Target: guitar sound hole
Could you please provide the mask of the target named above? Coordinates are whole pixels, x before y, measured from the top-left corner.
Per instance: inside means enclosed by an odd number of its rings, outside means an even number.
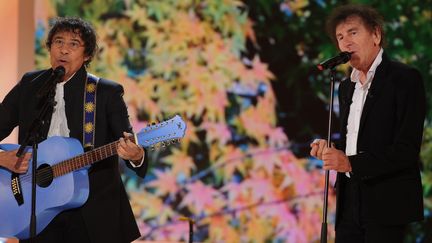
[[[42,164],[37,168],[36,177],[36,184],[39,186],[44,188],[49,186],[52,183],[53,179],[53,171],[50,165],[46,164]]]

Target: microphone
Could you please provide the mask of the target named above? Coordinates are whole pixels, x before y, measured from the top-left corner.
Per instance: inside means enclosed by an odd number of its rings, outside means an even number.
[[[329,59],[317,65],[318,69],[322,71],[326,69],[331,69],[338,65],[343,64],[347,62],[351,59],[351,56],[352,52],[341,52],[336,56]]]
[[[61,82],[61,79],[64,77],[65,73],[65,68],[62,66],[58,66],[52,73],[50,77],[42,86],[37,93],[37,97],[39,98],[43,97],[48,93],[55,87],[57,83]]]

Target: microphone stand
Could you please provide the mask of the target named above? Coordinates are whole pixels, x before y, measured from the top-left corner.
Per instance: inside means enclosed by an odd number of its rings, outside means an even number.
[[[194,223],[192,219],[189,219],[189,243],[193,243],[193,225]]]
[[[321,227],[321,236],[320,243],[327,243],[327,218],[328,200],[329,178],[329,170],[325,170],[325,183],[324,192],[323,213],[323,219]],[[332,143],[331,139],[332,117],[333,110],[334,96],[334,88],[335,78],[336,72],[334,67],[330,69],[330,103],[328,119],[328,124],[327,143],[327,147],[331,147],[331,143]]]
[[[33,121],[23,142],[15,155],[20,158],[27,150],[27,145],[30,144],[32,145],[32,178],[31,205],[30,228],[30,241],[35,243],[37,241],[33,238],[36,236],[36,183],[37,180],[36,175],[38,141],[41,136],[40,132],[42,127],[46,122],[46,120],[50,110],[51,112],[56,104],[54,99],[56,90],[56,82],[52,82],[52,84],[48,86],[49,90],[44,98],[45,98],[43,105],[37,117]]]

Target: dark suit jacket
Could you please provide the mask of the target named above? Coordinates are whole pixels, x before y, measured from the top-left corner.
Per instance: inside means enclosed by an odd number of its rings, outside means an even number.
[[[337,211],[344,202],[339,199],[346,180],[353,180],[359,183],[360,202],[363,220],[371,222],[387,224],[402,224],[423,219],[423,206],[422,189],[419,166],[419,155],[425,115],[425,93],[422,78],[418,71],[403,64],[389,60],[384,53],[383,58],[377,69],[369,90],[361,116],[359,132],[357,143],[357,155],[348,157],[352,167],[352,179],[347,178],[343,173],[338,173],[336,185],[337,195]],[[341,138],[340,149],[345,151],[348,116],[355,84],[348,79],[340,84],[339,95],[341,122]]]
[[[140,236],[120,175],[118,167],[118,157],[114,156],[103,161],[93,164],[89,170],[90,194],[87,202],[78,211],[83,217],[92,242],[131,242]],[[5,98],[2,105],[3,112],[8,113],[0,115],[0,140],[6,137],[14,127],[19,126],[19,143],[23,142],[32,121],[37,115],[40,105],[38,99],[35,95],[41,86],[49,77],[51,70],[46,71],[39,71],[25,74],[22,79],[10,92]],[[123,131],[132,131],[128,118],[127,109],[122,97],[123,89],[120,85],[104,79],[100,79],[97,90],[96,117],[95,148],[117,140],[121,137]],[[83,132],[83,105],[84,89],[87,72],[83,66],[65,85],[65,104],[67,120],[70,131],[70,136],[78,139],[82,144]],[[147,165],[135,169],[126,161],[127,166],[135,171],[141,178],[146,174]],[[51,118],[49,117],[41,130],[43,136],[40,140],[46,139]]]

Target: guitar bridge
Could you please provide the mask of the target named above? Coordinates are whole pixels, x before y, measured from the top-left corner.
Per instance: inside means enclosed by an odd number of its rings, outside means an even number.
[[[16,173],[12,173],[11,178],[11,188],[14,196],[19,206],[23,204],[24,202],[23,197],[20,180],[19,175]]]

